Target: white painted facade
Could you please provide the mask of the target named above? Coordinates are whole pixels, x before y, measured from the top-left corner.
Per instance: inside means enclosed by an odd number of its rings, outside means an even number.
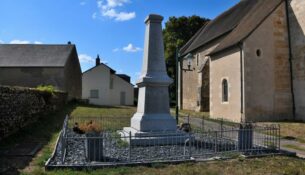
[[[88,99],[90,104],[111,106],[118,105],[133,105],[134,99],[134,88],[132,84],[126,81],[117,75],[107,66],[102,63],[87,71],[82,74],[82,99]]]

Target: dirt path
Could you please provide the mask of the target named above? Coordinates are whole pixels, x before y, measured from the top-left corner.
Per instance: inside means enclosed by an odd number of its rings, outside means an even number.
[[[297,140],[291,140],[281,138],[280,144],[281,150],[282,150],[295,153],[298,157],[305,158],[305,143],[298,142]],[[221,130],[221,126],[219,122],[208,120],[203,119],[201,118],[191,117],[188,119],[187,117],[182,117],[181,120],[182,118],[181,122],[186,122],[189,120],[189,121],[192,125],[205,130],[206,131]],[[229,130],[233,128],[232,126],[228,125],[224,122],[222,127],[224,131],[225,130]],[[262,135],[261,139],[263,136],[263,134],[259,133],[254,133],[257,135]],[[233,137],[237,137],[236,135]]]

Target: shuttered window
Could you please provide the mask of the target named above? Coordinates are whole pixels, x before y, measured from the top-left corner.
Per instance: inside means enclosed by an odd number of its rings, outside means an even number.
[[[90,98],[99,98],[99,91],[95,89],[94,90],[90,90]]]

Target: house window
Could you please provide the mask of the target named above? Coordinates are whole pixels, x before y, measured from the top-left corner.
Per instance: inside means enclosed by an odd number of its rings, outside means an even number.
[[[228,102],[228,82],[225,78],[222,82],[222,101],[224,102]]]
[[[99,90],[95,89],[91,90],[90,91],[90,98],[99,98]]]
[[[113,89],[113,78],[114,77],[110,76],[110,87],[108,88]]]

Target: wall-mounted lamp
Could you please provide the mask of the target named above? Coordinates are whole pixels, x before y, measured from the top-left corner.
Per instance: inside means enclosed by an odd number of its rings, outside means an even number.
[[[183,58],[187,60],[187,65],[188,69],[183,69],[182,67],[182,70],[187,71],[194,71],[191,69],[193,57],[194,56],[190,53],[188,54]]]

